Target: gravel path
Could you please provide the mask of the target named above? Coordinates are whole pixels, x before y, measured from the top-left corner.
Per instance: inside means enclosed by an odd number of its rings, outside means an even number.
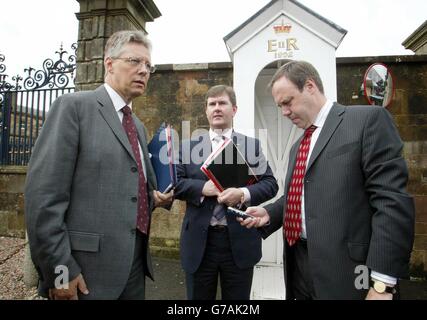
[[[6,300],[17,299],[22,300],[35,299],[38,297],[36,288],[27,288],[24,283],[23,279],[24,275],[23,271],[25,246],[25,240],[18,238],[0,237],[0,299],[8,299]]]
[[[44,299],[38,295],[35,287],[28,289],[24,283],[24,273],[25,239],[5,237],[0,237],[0,300],[35,300]],[[164,299],[169,300],[182,299],[186,299],[184,282],[185,276],[182,270],[179,260],[167,259],[153,257],[153,264],[156,281],[147,280],[146,284],[147,296],[147,300],[156,299]]]
[[[20,238],[0,237],[0,300],[6,299],[23,300],[44,299],[37,295],[37,291],[35,287],[31,288],[26,287],[23,280],[24,276],[23,269],[24,264],[25,240]],[[185,276],[182,270],[179,260],[167,259],[153,257],[153,264],[156,281],[147,281],[146,286],[148,300],[155,299],[167,300],[186,299],[184,282]],[[402,300],[427,300],[427,279],[412,279],[412,281],[402,280],[401,284]]]

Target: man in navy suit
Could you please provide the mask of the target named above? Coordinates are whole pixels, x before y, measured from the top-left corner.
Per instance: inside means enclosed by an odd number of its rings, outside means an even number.
[[[218,274],[220,278],[222,300],[234,299],[247,300],[250,296],[254,265],[261,259],[261,236],[257,231],[244,228],[237,222],[236,218],[226,213],[226,206],[247,205],[258,205],[274,197],[278,190],[278,186],[261,150],[258,140],[239,134],[232,129],[232,122],[237,110],[235,92],[231,87],[220,85],[211,88],[206,95],[205,111],[210,127],[209,132],[202,133],[192,140],[183,142],[180,151],[180,163],[177,167],[178,181],[175,191],[176,199],[186,200],[187,206],[181,233],[181,261],[187,276],[187,289],[189,298],[197,300],[207,299],[214,300],[216,296]],[[214,149],[225,139],[232,139],[236,144],[259,179],[255,184],[240,188],[228,188],[221,193],[199,168]]]

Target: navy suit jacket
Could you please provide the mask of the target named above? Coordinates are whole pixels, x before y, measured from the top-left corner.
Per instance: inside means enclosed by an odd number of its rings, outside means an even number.
[[[181,260],[184,270],[189,273],[193,273],[198,269],[203,257],[206,245],[209,224],[217,201],[216,197],[202,197],[202,188],[208,179],[200,169],[202,164],[212,151],[209,134],[204,134],[199,136],[197,140],[188,140],[183,142],[180,149],[180,163],[177,167],[178,182],[175,189],[175,198],[186,201],[187,205],[186,213],[182,225],[180,246]],[[274,197],[278,190],[278,185],[266,160],[260,149],[259,140],[233,132],[232,137],[234,141],[250,166],[254,169],[258,177],[258,182],[247,187],[251,196],[250,205],[258,205]],[[234,261],[239,268],[253,267],[261,258],[261,237],[257,230],[244,228],[236,221],[235,217],[227,215],[228,229]]]

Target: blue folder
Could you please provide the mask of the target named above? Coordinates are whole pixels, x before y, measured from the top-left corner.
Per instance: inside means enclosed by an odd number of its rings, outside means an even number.
[[[173,189],[177,182],[176,165],[173,143],[173,136],[171,126],[164,123],[163,122],[148,145],[148,151],[149,149],[151,163],[155,172],[157,180],[158,190],[163,193],[166,193]]]

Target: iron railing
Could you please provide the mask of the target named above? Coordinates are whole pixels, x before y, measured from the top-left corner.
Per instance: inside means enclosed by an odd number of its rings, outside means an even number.
[[[12,82],[7,81],[8,75],[5,74],[6,67],[3,63],[6,57],[0,53],[0,165],[27,165],[29,161],[33,147],[45,120],[49,107],[56,98],[65,93],[74,92],[74,77],[76,66],[76,55],[77,45],[73,44],[71,47],[75,52],[67,57],[67,51],[64,51],[61,44],[60,50],[55,53],[59,55],[59,60],[46,59],[43,63],[43,68],[39,70],[30,67],[25,69],[26,77],[18,75],[12,77]]]

